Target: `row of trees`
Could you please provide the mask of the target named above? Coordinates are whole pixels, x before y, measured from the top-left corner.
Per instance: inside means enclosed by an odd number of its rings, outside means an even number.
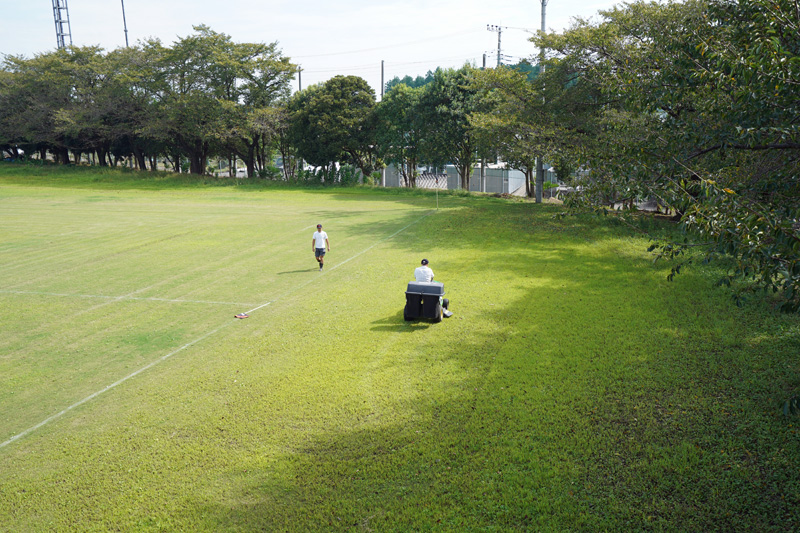
[[[417,164],[455,164],[465,189],[474,166],[479,157],[498,158],[528,175],[528,193],[532,196],[537,159],[552,162],[562,178],[580,166],[582,193],[573,197],[572,203],[600,207],[632,206],[644,199],[655,200],[679,219],[687,240],[654,244],[662,255],[682,257],[689,248],[703,249],[706,261],[720,255],[733,258],[734,266],[722,283],[731,284],[737,279],[750,279],[736,293],[761,288],[779,293],[785,310],[800,310],[800,11],[796,0],[687,0],[680,2],[635,2],[602,13],[599,22],[578,20],[562,34],[536,36],[535,42],[549,53],[543,72],[518,69],[477,70],[470,67],[435,72],[431,81],[417,88],[397,84],[370,113],[371,101],[362,106],[360,126],[342,120],[343,129],[363,148],[360,157],[377,167],[384,162],[394,162],[412,185]],[[686,263],[675,262],[673,276]],[[357,152],[347,150],[355,164]]]
[[[501,90],[519,98],[519,115],[550,114],[556,121],[535,121],[534,142],[544,151],[547,139],[568,139],[569,155],[592,169],[579,200],[598,206],[641,198],[653,198],[676,213],[690,240],[680,243],[664,242],[654,246],[667,256],[682,255],[690,246],[704,249],[706,260],[722,254],[736,261],[726,285],[743,276],[753,281],[743,287],[744,291],[757,287],[780,293],[786,310],[800,309],[800,9],[796,0],[687,0],[680,2],[651,3],[635,2],[602,13],[600,22],[579,20],[561,35],[540,35],[536,41],[551,53],[536,101],[525,97],[530,88],[499,81]],[[507,107],[515,100],[506,98],[503,105]]]
[[[273,44],[234,43],[230,37],[199,25],[193,35],[179,39],[168,48],[156,39],[107,53],[97,47],[69,48],[27,58],[8,56],[0,70],[0,148],[14,158],[23,152],[51,153],[61,163],[77,162],[88,153],[101,165],[113,165],[123,158],[134,160],[137,168],[155,170],[161,161],[170,161],[177,171],[185,161],[191,173],[207,173],[210,158],[244,160],[250,176],[267,174],[276,153],[283,158],[283,179],[294,179],[300,160],[328,174],[342,164],[353,165],[367,177],[389,164],[396,164],[407,186],[415,186],[419,166],[455,165],[466,189],[477,158],[507,157],[508,161],[529,161],[524,157],[513,158],[494,142],[493,134],[473,124],[471,115],[488,109],[492,97],[478,82],[479,71],[467,65],[460,69],[436,69],[413,88],[401,83],[392,88],[380,104],[366,81],[356,76],[338,76],[290,96],[289,85],[297,69]]]
[[[564,143],[544,140],[541,109],[534,114],[516,109],[518,103],[511,102],[511,87],[523,87],[527,95],[540,102],[540,82],[532,83],[527,70],[482,71],[468,65],[458,69],[437,69],[424,84],[414,87],[401,83],[392,87],[380,102],[376,103],[373,91],[362,78],[341,75],[295,95],[288,103],[289,143],[297,149],[296,155],[317,167],[328,168],[337,163],[350,163],[367,175],[387,164],[395,165],[407,186],[414,187],[420,166],[438,168],[453,164],[459,176],[461,188],[468,190],[474,167],[479,160],[504,161],[512,168],[523,170],[528,177],[527,190],[529,197],[534,195],[533,172],[537,158],[549,157],[560,162],[560,175],[568,176],[574,163],[561,153],[566,153]]]
[[[29,152],[51,152],[59,162],[68,163],[70,154],[77,160],[82,154],[93,154],[100,165],[108,165],[122,157],[134,157],[139,169],[155,169],[157,158],[167,157],[176,165],[187,159],[191,173],[204,173],[211,155],[237,156],[245,161],[251,174],[266,164],[274,143],[275,103],[287,97],[296,67],[277,50],[276,44],[238,44],[204,26],[198,26],[194,34],[165,47],[157,39],[107,53],[96,47],[75,47],[39,55],[31,59],[6,56],[0,75],[0,148],[15,156],[20,148]]]
[[[654,199],[678,215],[691,241],[659,244],[661,252],[675,257],[691,247],[704,247],[709,258],[725,253],[736,260],[733,276],[751,277],[756,286],[781,292],[788,309],[800,309],[800,13],[796,0],[687,0],[680,2],[634,2],[601,13],[599,21],[577,20],[563,34],[539,34],[533,41],[549,53],[542,70],[460,68],[433,72],[417,87],[397,83],[378,104],[373,91],[361,77],[340,76],[290,96],[288,87],[296,69],[272,44],[237,44],[205,27],[167,48],[156,40],[106,54],[92,47],[64,50],[27,59],[7,57],[0,73],[0,148],[12,152],[18,147],[51,151],[65,163],[69,153],[94,152],[105,165],[112,155],[132,154],[143,170],[160,155],[189,159],[192,172],[203,173],[210,155],[235,155],[246,161],[250,175],[266,167],[274,150],[284,157],[284,177],[290,180],[300,158],[326,171],[344,163],[357,167],[367,176],[388,163],[396,164],[408,185],[414,186],[418,166],[454,164],[466,189],[476,161],[499,159],[526,173],[528,195],[534,195],[536,161],[548,160],[562,179],[580,167],[582,192],[574,201],[598,206],[631,205],[638,199]]]

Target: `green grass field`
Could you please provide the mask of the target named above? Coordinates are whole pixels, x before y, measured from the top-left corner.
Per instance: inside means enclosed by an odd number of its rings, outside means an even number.
[[[52,170],[0,164],[0,531],[651,531],[788,531],[800,529],[799,420],[782,416],[781,402],[799,391],[800,318],[779,314],[767,298],[737,309],[726,291],[711,287],[719,272],[710,267],[694,268],[668,283],[668,264],[653,265],[645,238],[621,226],[586,218],[553,219],[560,207],[459,195],[439,195],[439,210],[431,194],[363,189],[306,189],[182,181],[109,172]],[[403,321],[404,289],[421,257],[427,257],[449,296],[454,316],[439,324]],[[319,273],[309,244],[315,223],[322,222],[332,241],[324,273]],[[233,315],[252,310],[247,320]]]

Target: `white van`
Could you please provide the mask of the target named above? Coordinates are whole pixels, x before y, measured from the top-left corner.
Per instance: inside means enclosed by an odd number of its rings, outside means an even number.
[[[246,178],[248,177],[247,170],[246,168],[237,168],[235,172],[235,177],[238,178]]]

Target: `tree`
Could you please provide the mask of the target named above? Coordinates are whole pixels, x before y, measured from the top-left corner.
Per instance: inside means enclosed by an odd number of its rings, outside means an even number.
[[[157,41],[149,44],[161,57],[161,70],[164,76],[161,88],[159,128],[167,133],[181,151],[189,157],[191,173],[204,173],[209,154],[224,147],[235,152],[246,161],[249,172],[253,175],[258,151],[263,148],[262,133],[252,128],[255,123],[246,119],[252,110],[268,105],[288,92],[288,84],[296,67],[279,53],[275,44],[233,43],[230,36],[215,32],[206,26],[195,26],[195,34],[180,39],[169,49],[163,49]]]
[[[148,128],[169,142],[176,165],[184,154],[189,160],[190,173],[203,174],[213,143],[218,137],[218,122],[224,112],[219,101],[225,96],[226,81],[228,86],[234,82],[218,78],[219,72],[214,60],[215,49],[229,41],[227,36],[214,33],[205,26],[195,27],[197,34],[180,39],[170,48],[164,48],[158,40],[149,41],[146,46],[149,54],[158,60],[157,70],[159,75],[153,82],[158,85],[156,109]]]
[[[422,89],[415,89],[401,83],[389,91],[378,105],[376,111],[378,123],[378,144],[382,158],[388,163],[396,164],[407,187],[416,187],[417,168],[421,158],[421,146],[424,127],[420,104]]]
[[[463,189],[469,190],[469,182],[475,163],[479,156],[479,139],[469,120],[471,114],[480,110],[482,94],[471,82],[477,70],[467,65],[458,70],[437,70],[431,83],[425,86],[420,102],[421,116],[426,128],[422,137],[421,152],[423,160],[436,166],[443,166],[450,163],[456,167]]]
[[[298,151],[298,155],[313,165],[328,170],[337,162],[352,163],[367,177],[378,167],[375,142],[376,128],[374,92],[364,79],[354,76],[335,76],[323,84],[311,87],[294,95],[289,105],[291,117],[291,137]]]
[[[385,83],[384,90],[386,95],[394,88],[402,84],[407,86],[410,88],[419,88],[424,86],[433,81],[435,73],[429,70],[424,77],[422,76],[417,76],[413,78],[407,75],[402,78],[396,77]],[[442,69],[436,68],[437,72]]]
[[[737,263],[726,283],[735,277],[748,277],[756,287],[782,292],[786,309],[800,308],[800,246],[798,173],[800,162],[800,30],[800,14],[789,0],[695,1],[680,3],[633,3],[602,13],[604,20],[594,25],[582,20],[562,35],[540,36],[540,43],[558,53],[584,80],[597,86],[606,100],[613,103],[605,114],[601,142],[606,158],[597,150],[590,156],[594,179],[588,183],[585,198],[595,201],[652,196],[678,213],[693,245],[704,247],[708,258],[721,254],[731,255]],[[665,242],[660,251],[673,255],[682,253],[687,247]]]
[[[6,144],[22,147],[27,152],[39,151],[42,155],[51,149],[59,162],[69,163],[66,141],[63,135],[55,130],[56,111],[70,106],[72,82],[69,75],[67,66],[69,51],[62,49],[55,52],[38,55],[31,59],[27,59],[17,56],[6,56],[3,64],[2,89],[0,96],[0,135]]]
[[[265,158],[272,151],[276,141],[273,130],[265,121],[265,117],[271,116],[270,108],[280,99],[289,96],[289,86],[297,67],[280,54],[276,44],[228,43],[224,49],[219,52],[218,61],[228,65],[225,78],[233,78],[233,84],[226,83],[226,94],[223,103],[226,110],[223,115],[224,125],[221,135],[227,147],[245,161],[249,175],[254,176],[257,169],[263,169],[266,163]]]
[[[329,141],[324,125],[318,118],[316,111],[320,107],[318,93],[322,92],[322,84],[309,86],[305,89],[294,94],[288,103],[289,125],[288,135],[289,141],[295,148],[299,157],[316,167],[322,167],[326,172],[332,164],[338,160],[341,153],[338,144]]]
[[[275,143],[261,127],[263,110],[288,94],[288,85],[296,68],[277,49],[276,44],[233,43],[229,36],[215,32],[206,26],[197,26],[193,35],[180,39],[171,47],[165,47],[156,39],[105,54],[99,47],[72,47],[32,58],[6,57],[0,75],[0,145],[12,151],[21,144],[41,151],[52,150],[59,161],[67,163],[69,150],[79,160],[81,153],[91,151],[97,153],[101,166],[132,155],[140,169],[155,168],[158,153],[170,152],[177,165],[184,155],[189,159],[191,173],[204,173],[209,156],[215,153],[237,154],[246,161],[252,175],[257,165],[262,168]]]
[[[484,100],[486,109],[481,112],[472,113],[469,117],[471,124],[485,144],[491,144],[501,160],[505,161],[509,167],[522,171],[525,176],[526,196],[534,197],[534,175],[537,159],[549,151],[549,144],[558,136],[552,123],[546,120],[545,107],[541,89],[529,81],[527,76],[519,71],[503,68],[480,71],[475,77],[475,85],[491,95]]]
[[[263,132],[264,137],[272,140],[282,160],[282,170],[284,180],[289,181],[295,179],[298,161],[296,149],[290,141],[290,131],[291,125],[289,112],[286,101],[281,101],[270,107],[259,109],[252,118],[255,128]]]
[[[151,96],[146,90],[147,85],[146,79],[152,72],[146,66],[148,59],[139,47],[123,48],[104,55],[98,47],[71,47],[66,52],[64,68],[71,87],[71,97],[69,103],[57,110],[54,122],[55,131],[63,135],[67,146],[73,153],[77,162],[82,152],[96,152],[101,165],[109,164],[110,153],[115,153],[116,157],[134,156],[139,169],[147,169],[145,160],[149,158],[153,167],[156,154],[162,146],[142,134],[143,125],[149,120],[148,109],[151,103]]]

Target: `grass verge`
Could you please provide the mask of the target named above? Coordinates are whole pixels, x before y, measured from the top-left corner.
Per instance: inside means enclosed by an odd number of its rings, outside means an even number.
[[[797,421],[780,415],[780,402],[796,390],[800,319],[775,312],[766,300],[736,309],[726,292],[710,287],[718,273],[710,267],[692,269],[671,284],[665,281],[668,265],[653,266],[642,238],[622,228],[582,218],[552,219],[558,207],[447,195],[436,213],[428,196],[365,190],[311,190],[172,185],[148,190],[112,176],[97,187],[84,172],[75,177],[0,176],[0,265],[4,274],[0,352],[2,441],[182,346],[190,346],[0,450],[0,529],[5,530],[426,530],[791,530],[800,524]],[[404,284],[423,255],[445,285],[455,316],[440,324],[402,321]],[[325,223],[333,245],[324,274],[315,271],[307,241],[316,221]],[[267,302],[247,320],[232,319],[235,312]]]

